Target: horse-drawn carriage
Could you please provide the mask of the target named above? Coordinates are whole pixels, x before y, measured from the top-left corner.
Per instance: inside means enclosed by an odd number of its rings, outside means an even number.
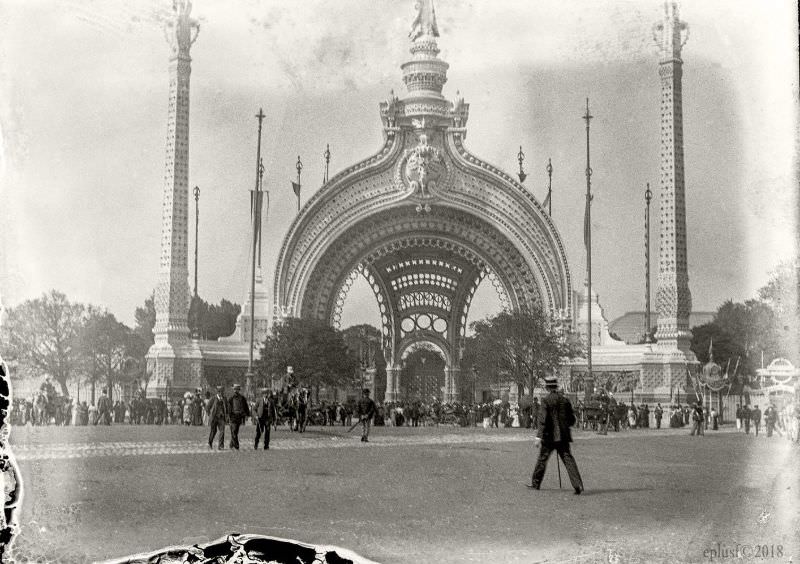
[[[129,408],[130,410],[130,424],[152,424],[159,425],[167,423],[168,417],[168,410],[166,402],[160,398],[147,398],[140,395],[131,400]]]
[[[43,426],[52,424],[59,425],[69,425],[71,422],[72,411],[73,407],[71,398],[54,394],[48,394],[42,391],[35,393],[31,401],[31,408],[25,410],[23,417],[33,425]]]
[[[598,395],[594,395],[587,400],[579,404],[579,424],[582,429],[600,431],[610,426],[614,427],[614,423],[617,419],[618,415],[617,410],[618,406],[615,398],[603,393]]]

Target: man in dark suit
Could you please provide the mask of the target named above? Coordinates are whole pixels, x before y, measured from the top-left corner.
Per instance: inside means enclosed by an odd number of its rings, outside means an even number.
[[[741,414],[744,425],[746,435],[750,433],[751,415],[751,410],[748,403],[742,408]]]
[[[238,438],[239,428],[250,415],[250,410],[249,405],[245,397],[240,392],[242,387],[238,384],[234,384],[233,389],[233,395],[229,398],[230,421],[231,432],[230,447],[232,449],[239,450],[239,442]]]
[[[270,392],[269,388],[261,388],[262,395],[257,401],[254,410],[256,418],[256,431],[254,449],[258,450],[258,446],[262,433],[264,436],[264,450],[269,449],[271,425],[277,420],[277,410],[274,395]]]
[[[362,398],[358,401],[357,408],[359,417],[359,421],[362,425],[362,433],[361,442],[369,442],[368,438],[372,419],[376,411],[376,406],[374,401],[370,397],[370,389],[364,389],[362,393]]]
[[[218,450],[224,450],[224,444],[225,426],[229,418],[229,406],[227,401],[223,394],[223,386],[216,386],[216,395],[211,398],[209,405],[209,418],[210,432],[208,442],[209,448],[213,448],[213,439],[219,430]]]
[[[755,435],[758,436],[759,432],[762,415],[762,413],[757,403],[751,413],[751,419],[754,426],[755,431]]]
[[[535,441],[540,447],[540,453],[532,477],[532,482],[528,487],[534,489],[539,489],[545,473],[547,460],[554,449],[563,461],[576,495],[580,494],[584,488],[577,465],[570,451],[571,434],[570,427],[574,425],[576,421],[572,406],[569,400],[557,392],[557,378],[553,376],[544,379],[549,394],[542,400],[539,412],[539,425]]]
[[[696,432],[698,436],[704,436],[704,411],[702,405],[698,400],[695,404],[692,415],[693,426],[689,436],[694,436]]]

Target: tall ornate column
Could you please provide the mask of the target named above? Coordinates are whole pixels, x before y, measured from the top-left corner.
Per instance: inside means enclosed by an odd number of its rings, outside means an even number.
[[[460,368],[456,367],[451,367],[447,366],[445,370],[445,382],[443,400],[446,403],[453,403],[458,399],[457,394],[457,383],[460,372]]]
[[[190,49],[197,37],[199,26],[190,16],[192,5],[190,0],[179,0],[174,3],[175,19],[167,24],[165,34],[171,48],[169,94],[162,214],[161,251],[158,279],[155,295],[156,322],[154,328],[155,343],[147,354],[148,371],[152,373],[147,395],[160,396],[168,387],[176,391],[198,385],[200,376],[200,355],[198,345],[189,341],[188,314],[190,300],[188,258],[189,186],[188,175],[189,153],[189,111],[191,62]]]
[[[660,50],[659,74],[661,82],[661,137],[660,160],[660,234],[657,299],[658,327],[656,335],[660,348],[676,348],[691,355],[690,344],[689,316],[691,309],[691,295],[688,283],[687,258],[687,245],[682,116],[682,69],[681,50],[688,36],[688,25],[680,20],[677,2],[671,1],[664,3],[664,19],[654,26],[654,38]]]

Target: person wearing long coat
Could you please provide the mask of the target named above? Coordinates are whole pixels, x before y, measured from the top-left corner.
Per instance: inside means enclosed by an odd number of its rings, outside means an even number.
[[[545,383],[549,393],[542,401],[539,413],[539,424],[536,441],[540,448],[540,453],[533,472],[531,484],[527,487],[535,490],[539,489],[545,473],[547,460],[554,449],[563,462],[576,495],[580,494],[585,489],[575,460],[570,452],[571,432],[570,428],[575,424],[576,420],[572,406],[569,400],[557,391],[557,379],[553,377],[546,377]]]
[[[216,395],[212,397],[209,406],[209,418],[210,432],[208,440],[209,449],[213,448],[213,441],[218,431],[219,431],[218,447],[219,451],[224,449],[224,444],[225,426],[228,422],[230,418],[230,406],[223,394],[223,386],[217,386],[217,391]]]
[[[256,420],[256,431],[254,447],[257,451],[262,433],[264,437],[263,442],[265,451],[269,449],[271,426],[277,421],[277,412],[276,401],[273,393],[267,388],[262,388],[262,397],[258,399],[253,410]]]

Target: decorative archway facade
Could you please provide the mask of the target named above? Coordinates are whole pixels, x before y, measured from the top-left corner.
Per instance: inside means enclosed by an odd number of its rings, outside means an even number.
[[[401,67],[408,93],[402,100],[393,94],[380,107],[385,142],[379,152],[331,178],[307,203],[293,223],[281,247],[275,273],[273,319],[290,316],[314,317],[338,324],[344,299],[355,276],[361,274],[370,282],[381,311],[384,355],[387,361],[387,402],[396,399],[401,354],[416,342],[430,342],[443,349],[446,365],[445,402],[454,399],[468,311],[478,284],[488,276],[497,289],[504,306],[520,311],[539,306],[566,320],[570,317],[572,294],[569,269],[564,248],[553,222],[534,197],[509,175],[471,155],[464,145],[469,106],[460,97],[454,103],[441,96],[448,64],[438,58],[438,31],[430,2],[418,2],[419,13],[410,34],[412,59]]]

